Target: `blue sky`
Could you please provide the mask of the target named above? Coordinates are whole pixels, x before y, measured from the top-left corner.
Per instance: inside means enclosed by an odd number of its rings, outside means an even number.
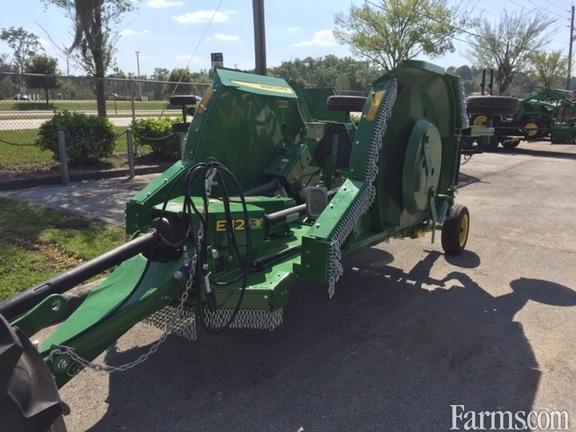
[[[116,60],[119,67],[126,72],[136,72],[136,50],[140,51],[141,72],[149,74],[156,67],[174,68],[188,65],[193,70],[210,67],[210,52],[223,51],[225,67],[252,68],[254,63],[252,31],[252,0],[223,0],[197,51],[194,51],[219,0],[138,0],[134,11],[126,15],[119,26],[120,36],[116,45]],[[350,55],[350,51],[344,46],[338,44],[332,37],[333,18],[335,14],[349,9],[350,4],[361,4],[363,0],[293,0],[289,1],[265,0],[268,65],[273,66],[284,60],[309,56],[315,57],[330,54],[341,56]],[[40,0],[25,0],[11,1],[3,0],[0,27],[21,26],[39,35],[48,54],[59,58],[59,68],[65,72],[66,66],[65,56],[53,45],[68,46],[73,38],[70,23],[60,10],[54,7],[44,7]],[[570,1],[562,0],[470,0],[466,6],[477,15],[495,20],[503,9],[521,11],[526,14],[537,14],[543,10],[558,21],[552,27],[550,48],[568,51],[569,17]],[[444,67],[470,63],[469,46],[461,42],[456,42],[456,52],[431,60]],[[71,73],[81,73],[80,68],[71,62]],[[0,52],[9,52],[8,48],[0,42]]]

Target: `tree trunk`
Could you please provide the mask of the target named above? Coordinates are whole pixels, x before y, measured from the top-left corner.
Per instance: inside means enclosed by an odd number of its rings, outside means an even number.
[[[95,88],[97,107],[97,112],[99,117],[107,117],[106,106],[106,101],[103,74],[96,74],[95,77],[96,82],[95,84]]]
[[[105,68],[104,59],[105,54],[104,39],[102,33],[102,6],[103,2],[94,10],[94,43],[91,51],[94,60],[95,72],[94,78],[96,79],[95,88],[96,92],[97,110],[99,117],[106,117],[106,101],[104,80],[106,67]]]
[[[44,89],[45,93],[46,106],[48,107],[49,103],[49,90],[50,89],[46,88]]]

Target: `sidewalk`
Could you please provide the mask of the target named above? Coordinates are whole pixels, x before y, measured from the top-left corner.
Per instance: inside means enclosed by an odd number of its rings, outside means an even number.
[[[102,220],[108,223],[119,225],[124,224],[124,209],[127,201],[160,174],[140,175],[130,181],[124,178],[116,178],[97,180],[85,180],[81,182],[72,182],[70,186],[56,185],[49,185],[20,190],[1,192],[0,196],[30,203],[48,208],[75,213],[83,216]]]

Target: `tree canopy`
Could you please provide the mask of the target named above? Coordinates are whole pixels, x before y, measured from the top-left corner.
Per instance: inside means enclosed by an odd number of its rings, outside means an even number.
[[[69,50],[79,52],[82,66],[88,74],[96,79],[95,87],[98,115],[106,117],[106,100],[103,79],[108,69],[113,64],[114,48],[114,42],[117,34],[113,28],[120,22],[122,15],[133,9],[134,3],[130,0],[42,0],[48,4],[52,4],[65,10],[72,21],[74,34],[74,39]]]
[[[547,43],[546,31],[554,21],[549,18],[544,14],[538,14],[530,15],[518,12],[509,13],[504,10],[498,22],[494,23],[485,18],[476,27],[476,35],[473,39],[473,49],[472,53],[476,65],[480,67],[494,68],[496,72],[495,80],[498,85],[500,94],[506,94],[515,74],[526,69],[534,53],[542,48]]]
[[[269,69],[271,75],[278,76],[289,80],[293,80],[305,87],[332,87],[341,90],[367,90],[371,82],[377,78],[383,73],[365,61],[358,61],[349,57],[339,58],[334,55],[328,55],[322,58],[313,58],[309,57],[301,59],[297,59],[282,62],[279,66]]]
[[[531,58],[531,66],[532,74],[536,82],[540,85],[547,88],[551,88],[560,83],[562,79],[565,79],[567,73],[568,59],[562,55],[561,51],[555,51],[547,52],[541,51],[533,54]]]
[[[453,37],[459,33],[461,27],[467,25],[467,20],[458,8],[450,6],[447,0],[380,0],[376,2],[366,2],[360,6],[351,5],[349,12],[336,15],[334,36],[342,43],[349,45],[353,53],[359,55],[371,63],[388,71],[396,68],[402,61],[410,59],[422,54],[435,58],[447,52],[454,52]]]
[[[3,28],[0,33],[0,40],[4,41],[13,51],[13,62],[19,73],[23,72],[26,61],[31,57],[42,51],[42,48],[38,36],[31,32],[26,31],[23,27],[10,27],[8,28]]]
[[[25,66],[25,72],[32,75],[27,75],[25,79],[27,86],[31,88],[44,89],[46,104],[49,104],[50,90],[59,87],[59,82],[57,76],[57,59],[43,55],[30,57]]]

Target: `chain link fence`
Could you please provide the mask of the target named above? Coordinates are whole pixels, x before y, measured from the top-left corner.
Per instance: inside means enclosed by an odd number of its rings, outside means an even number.
[[[42,149],[39,143],[39,128],[57,113],[70,112],[96,116],[98,108],[95,96],[96,80],[88,77],[49,76],[29,74],[0,73],[0,181],[59,173],[59,159],[53,152]],[[106,116],[114,129],[114,150],[110,156],[92,165],[71,167],[72,172],[80,170],[98,170],[128,167],[128,145],[126,133],[135,120],[151,118],[183,119],[181,106],[169,106],[169,96],[173,94],[189,94],[201,96],[209,84],[134,79],[106,78],[102,80],[104,88]],[[165,152],[158,151],[165,140],[167,146],[180,138],[176,134],[169,133],[162,136],[134,136],[134,153],[136,165],[154,165],[171,162]]]

